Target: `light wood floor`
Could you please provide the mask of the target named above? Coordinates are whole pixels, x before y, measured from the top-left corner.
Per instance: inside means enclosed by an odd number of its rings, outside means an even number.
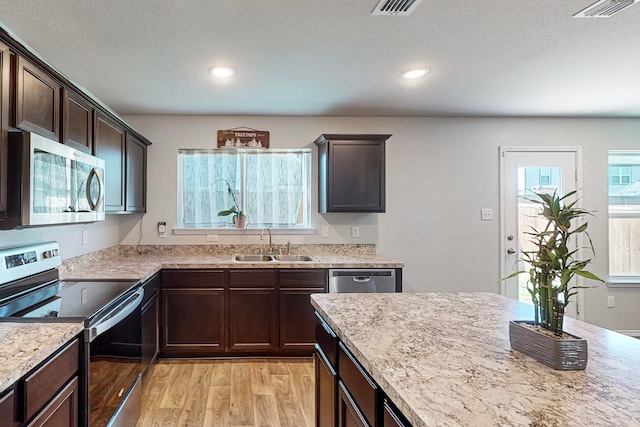
[[[314,370],[313,359],[238,359],[232,360],[160,361],[145,375],[145,389],[142,400],[142,412],[136,427],[156,426],[161,427],[179,426],[184,427],[228,427],[266,426],[273,427],[314,427]]]

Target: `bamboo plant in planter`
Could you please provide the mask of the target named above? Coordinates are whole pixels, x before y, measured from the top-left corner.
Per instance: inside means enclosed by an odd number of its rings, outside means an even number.
[[[587,341],[563,332],[563,324],[565,307],[580,286],[572,285],[572,279],[577,276],[592,280],[603,281],[598,277],[585,269],[592,259],[581,260],[575,259],[579,249],[570,245],[570,240],[574,240],[582,233],[589,242],[588,248],[594,253],[593,244],[587,232],[588,223],[582,221],[590,212],[576,206],[577,200],[567,203],[566,200],[577,193],[573,191],[563,195],[535,193],[538,199],[528,199],[529,201],[540,204],[542,209],[539,214],[544,220],[544,227],[540,230],[533,228],[528,234],[535,249],[528,251],[523,251],[521,261],[528,263],[529,269],[515,272],[504,279],[511,278],[523,274],[528,274],[528,290],[531,295],[534,308],[534,322],[512,321],[509,326],[510,338],[512,348],[528,355],[556,369],[567,370],[585,369],[587,360]]]

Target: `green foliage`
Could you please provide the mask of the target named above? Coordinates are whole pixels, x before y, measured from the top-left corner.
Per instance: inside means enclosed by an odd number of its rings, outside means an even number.
[[[603,282],[600,278],[586,269],[591,259],[577,261],[574,257],[579,249],[570,250],[570,240],[581,233],[587,238],[591,252],[595,255],[592,242],[587,231],[588,223],[574,227],[586,216],[592,213],[576,206],[577,200],[567,203],[566,199],[575,195],[576,191],[572,191],[563,196],[535,193],[539,199],[526,199],[541,205],[540,215],[547,221],[543,229],[537,230],[532,227],[531,231],[526,233],[535,246],[534,250],[522,252],[522,260],[530,265],[529,271],[517,271],[508,276],[504,280],[523,274],[528,274],[528,290],[531,295],[535,310],[535,321],[545,328],[557,334],[562,334],[564,310],[579,286],[571,285],[571,280],[576,276]]]
[[[231,188],[230,184],[225,180],[223,180],[227,187],[227,192],[231,195],[233,202],[233,206],[229,209],[220,211],[217,215],[219,217],[233,215],[233,223],[236,224],[238,218],[242,219],[245,215],[242,210],[238,209],[238,204],[235,196],[235,192]]]

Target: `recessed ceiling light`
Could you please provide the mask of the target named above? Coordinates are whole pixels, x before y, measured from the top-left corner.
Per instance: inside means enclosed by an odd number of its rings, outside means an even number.
[[[236,71],[232,68],[228,67],[214,67],[209,70],[209,73],[217,77],[230,77],[234,75]]]
[[[415,79],[421,77],[425,75],[430,71],[427,67],[423,69],[417,69],[406,71],[406,72],[402,74],[402,77],[406,79]]]

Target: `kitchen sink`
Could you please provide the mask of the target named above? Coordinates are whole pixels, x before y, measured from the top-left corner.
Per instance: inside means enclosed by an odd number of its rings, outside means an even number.
[[[286,254],[283,254],[279,255],[274,255],[273,257],[276,261],[285,262],[316,262],[318,261],[314,258],[310,256],[306,255],[296,255]]]
[[[233,261],[244,262],[272,262],[274,258],[268,255],[250,254],[234,254]]]
[[[282,262],[280,263],[291,262],[317,262],[317,260],[311,256],[307,255],[299,255],[285,254],[271,255],[249,254],[234,254],[232,257],[232,261],[237,262],[267,263],[274,262],[272,263]]]

